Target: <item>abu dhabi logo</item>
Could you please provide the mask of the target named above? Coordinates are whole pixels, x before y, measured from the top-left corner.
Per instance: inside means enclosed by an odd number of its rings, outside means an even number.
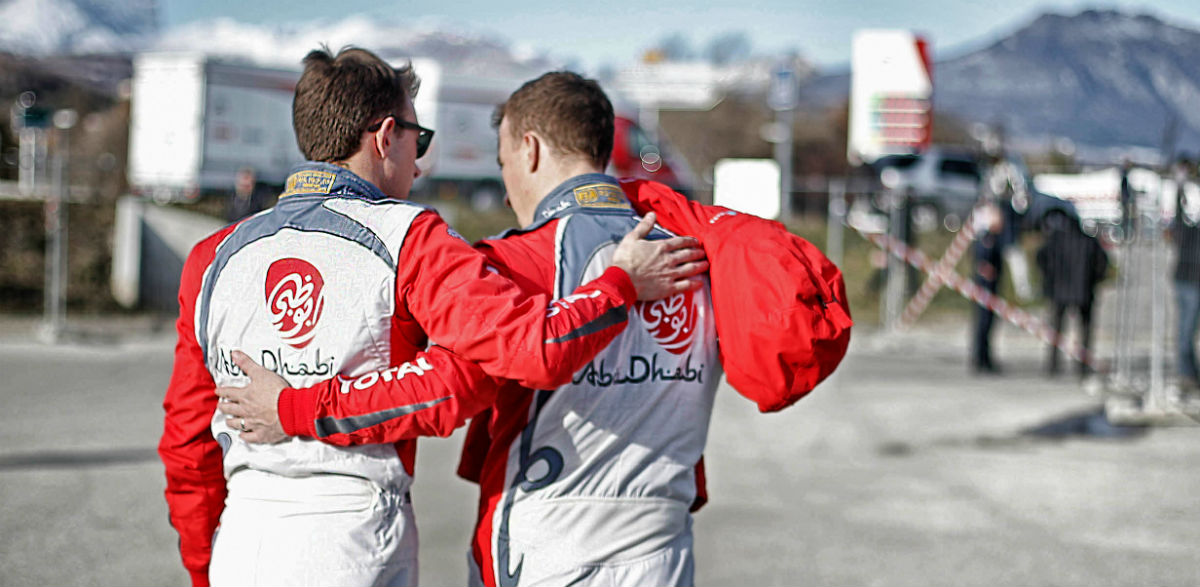
[[[310,343],[315,334],[315,327],[321,316],[324,303],[322,274],[311,264],[298,258],[285,258],[273,262],[267,270],[265,285],[266,303],[273,324],[280,334],[283,342],[297,349],[302,349]]]
[[[670,296],[653,302],[640,304],[640,314],[646,328],[657,343],[666,350],[677,355],[683,354],[690,346],[696,328],[697,316],[693,292],[689,291]]]

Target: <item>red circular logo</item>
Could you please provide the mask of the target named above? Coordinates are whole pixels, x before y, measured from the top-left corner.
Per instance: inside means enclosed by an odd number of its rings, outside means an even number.
[[[322,290],[323,279],[319,271],[308,262],[295,258],[279,259],[271,264],[267,271],[265,283],[266,304],[273,324],[279,332],[284,342],[298,350],[307,346],[315,335],[314,329],[322,313],[324,301]]]
[[[640,314],[647,330],[658,344],[673,354],[683,354],[689,347],[694,334],[697,317],[692,291],[672,295],[668,298],[640,304]]]

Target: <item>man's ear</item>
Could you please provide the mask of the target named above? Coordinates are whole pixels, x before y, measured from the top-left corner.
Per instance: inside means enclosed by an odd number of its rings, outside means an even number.
[[[393,138],[392,134],[395,124],[394,119],[390,116],[382,122],[380,127],[370,138],[372,147],[376,156],[381,159],[385,158]]]
[[[540,164],[540,150],[542,146],[542,142],[539,136],[533,132],[525,132],[522,137],[522,161],[529,173],[533,173],[537,171]]]

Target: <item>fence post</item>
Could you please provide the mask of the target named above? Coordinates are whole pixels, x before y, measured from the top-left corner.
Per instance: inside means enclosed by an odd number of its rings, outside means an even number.
[[[844,255],[844,228],[847,209],[845,198],[846,184],[844,179],[836,178],[827,182],[829,194],[827,228],[826,256],[836,265],[841,266]]]
[[[898,331],[907,285],[907,264],[888,246],[887,281],[884,291],[885,297],[883,305],[883,321],[886,331],[893,332]],[[895,242],[908,244],[907,224],[905,216],[908,212],[907,194],[893,189],[888,189],[886,200],[889,206],[889,223],[888,232],[891,242]]]
[[[54,154],[52,158],[53,188],[47,193],[44,206],[46,236],[44,314],[41,334],[50,343],[58,342],[62,336],[65,324],[68,257],[67,253],[68,211],[70,183],[69,168],[69,131],[76,124],[77,116],[74,110],[65,109],[54,112],[53,121],[55,129]]]
[[[1163,287],[1164,275],[1162,257],[1165,251],[1160,224],[1164,183],[1160,178],[1158,196],[1150,220],[1151,227],[1152,257],[1151,261],[1152,285],[1151,297],[1152,301],[1152,335],[1150,365],[1150,385],[1144,401],[1145,409],[1158,411],[1165,406],[1164,347],[1163,342],[1166,331],[1166,319],[1165,304],[1168,300],[1164,294],[1167,288]]]

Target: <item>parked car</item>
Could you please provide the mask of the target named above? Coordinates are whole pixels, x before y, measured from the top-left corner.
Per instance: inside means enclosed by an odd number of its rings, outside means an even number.
[[[921,231],[928,231],[941,224],[952,230],[956,230],[974,207],[979,195],[982,175],[981,167],[974,155],[966,151],[958,151],[940,147],[935,147],[922,154],[904,154],[884,156],[872,163],[871,167],[881,186],[895,193],[906,194],[910,197],[914,226]],[[886,209],[882,202],[877,202],[877,208]]]
[[[990,169],[968,151],[936,147],[921,155],[891,155],[880,158],[870,166],[882,194],[885,187],[895,193],[905,193],[911,197],[913,224],[918,231],[929,231],[940,225],[953,231],[960,227],[976,204],[982,190],[981,184]],[[1074,204],[1037,189],[1024,163],[1018,155],[1006,156],[1004,167],[993,170],[992,176],[1001,182],[1010,181],[1014,209],[1022,218],[1026,227],[1035,227],[1049,211],[1060,211],[1072,217],[1080,218]],[[872,206],[885,213],[887,206],[877,199]]]

